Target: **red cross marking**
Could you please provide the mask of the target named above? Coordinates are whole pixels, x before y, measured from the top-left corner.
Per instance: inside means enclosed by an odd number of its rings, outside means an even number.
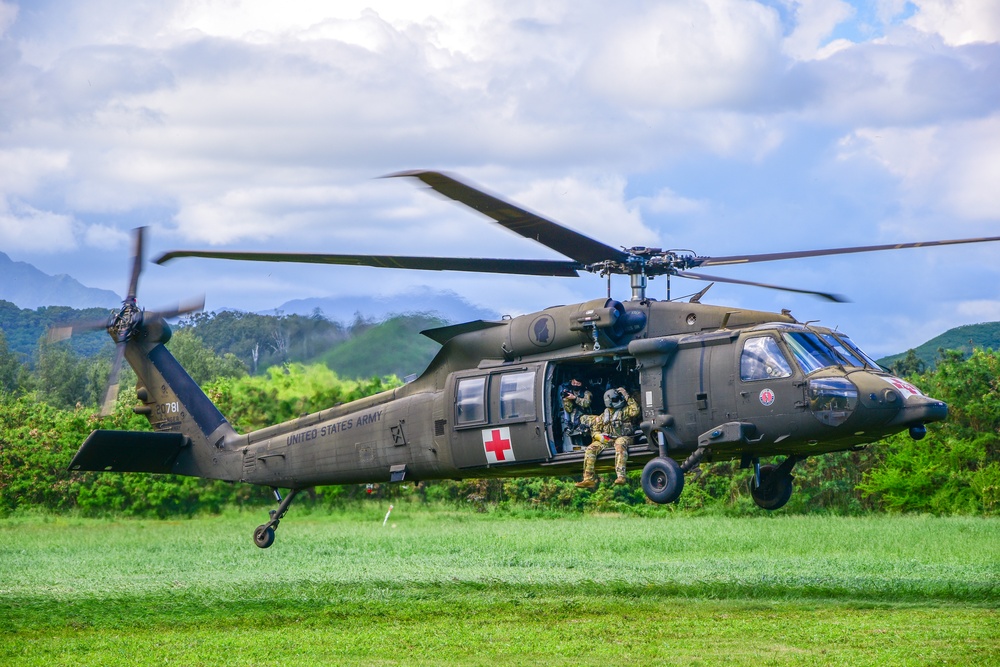
[[[511,451],[511,443],[509,439],[503,439],[500,429],[493,429],[491,433],[491,440],[484,439],[484,445],[487,452],[492,454],[498,462],[506,460],[505,452]]]

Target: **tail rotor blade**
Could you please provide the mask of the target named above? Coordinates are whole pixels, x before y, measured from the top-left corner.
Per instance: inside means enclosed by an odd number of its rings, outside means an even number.
[[[137,286],[142,267],[142,263],[145,227],[138,227],[134,229],[134,238],[132,258],[132,270],[130,278],[126,300],[134,302],[136,297]]]
[[[126,346],[126,342],[121,342],[116,345],[116,355],[109,375],[107,388],[100,413],[100,417],[106,417],[112,415],[117,400],[119,389],[119,378],[120,372],[124,358]]]
[[[51,327],[48,331],[47,335],[49,342],[58,342],[67,339],[76,334],[85,332],[106,330],[108,325],[107,318],[98,320],[84,320],[73,322]]]
[[[195,312],[199,312],[204,309],[205,299],[204,295],[180,302],[168,308],[146,313],[146,317],[153,319],[156,318],[168,319],[189,313]]]

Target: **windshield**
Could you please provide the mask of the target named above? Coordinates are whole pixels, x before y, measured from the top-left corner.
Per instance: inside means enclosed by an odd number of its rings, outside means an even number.
[[[841,365],[840,362],[833,351],[814,333],[802,332],[784,333],[783,337],[789,348],[805,374],[810,374],[825,367]]]
[[[844,364],[848,366],[861,367],[865,367],[865,361],[849,348],[841,341],[832,334],[822,334],[823,340],[834,349],[838,356],[842,358]]]
[[[855,354],[863,359],[867,364],[876,369],[881,369],[880,365],[864,352],[847,336],[843,334],[839,334],[839,338],[843,341],[846,346],[852,350]]]

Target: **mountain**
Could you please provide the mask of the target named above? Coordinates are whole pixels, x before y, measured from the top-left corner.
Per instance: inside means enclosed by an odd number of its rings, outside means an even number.
[[[423,314],[398,315],[370,327],[365,327],[346,341],[337,345],[313,360],[325,364],[342,377],[353,378],[381,377],[388,375],[396,375],[401,378],[422,372],[427,366],[440,348],[439,344],[419,334],[421,330],[442,326],[447,323],[434,317]]]
[[[0,299],[13,303],[20,308],[31,309],[49,306],[66,306],[78,309],[97,307],[104,308],[112,308],[121,304],[121,297],[111,291],[87,287],[65,274],[53,276],[45,273],[28,263],[14,261],[7,255],[0,251]]]
[[[100,320],[108,317],[110,311],[106,308],[73,309],[63,306],[47,306],[34,309],[20,309],[13,303],[0,299],[0,329],[3,333],[9,349],[18,354],[23,358],[28,358],[33,355],[39,340],[51,326],[79,320]],[[104,331],[90,331],[73,336],[67,343],[77,354],[88,357],[99,353],[112,342]]]
[[[960,350],[966,354],[970,354],[973,348],[980,348],[996,350],[1000,349],[1000,322],[989,322],[953,328],[915,348],[914,352],[927,368],[933,368],[940,356],[938,350]],[[907,351],[877,360],[883,366],[890,367],[896,362],[906,357]]]
[[[334,296],[291,300],[273,310],[261,311],[261,314],[275,314],[279,312],[286,314],[312,315],[318,308],[327,319],[347,324],[352,323],[358,314],[367,319],[383,320],[392,315],[410,313],[420,313],[430,315],[451,323],[458,323],[481,319],[492,320],[500,318],[498,313],[476,306],[452,291],[437,291],[425,287],[394,295],[369,297],[355,296]]]

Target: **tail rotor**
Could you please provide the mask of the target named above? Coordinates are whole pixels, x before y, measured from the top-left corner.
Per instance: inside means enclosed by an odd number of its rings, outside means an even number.
[[[204,306],[204,296],[180,302],[168,308],[148,312],[138,307],[136,298],[138,282],[142,269],[145,226],[133,229],[133,247],[130,276],[127,293],[120,309],[111,312],[107,320],[90,320],[73,322],[49,329],[48,336],[50,342],[65,340],[76,334],[89,331],[106,330],[115,342],[115,355],[109,375],[100,412],[101,417],[109,416],[113,412],[119,389],[119,378],[128,342],[141,332],[145,323],[167,319],[202,310]]]

